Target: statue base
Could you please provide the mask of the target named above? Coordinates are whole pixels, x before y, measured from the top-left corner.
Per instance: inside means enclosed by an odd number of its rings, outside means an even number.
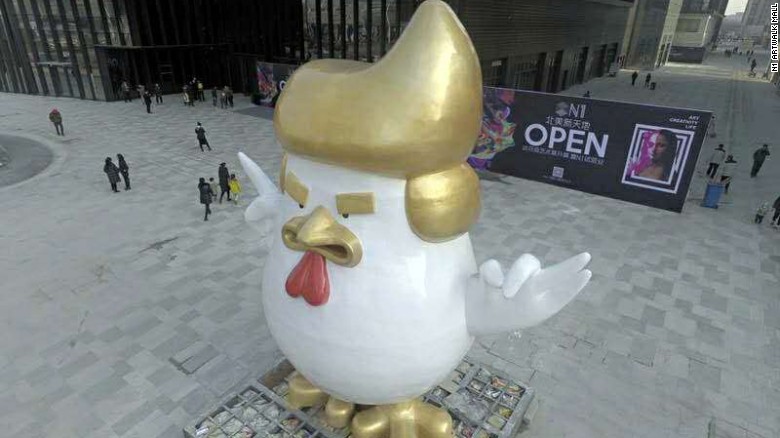
[[[189,438],[345,438],[351,435],[349,426],[338,429],[328,426],[325,420],[325,406],[321,405],[310,408],[293,409],[285,400],[294,371],[290,363],[284,360],[258,380],[256,384],[249,386],[210,411],[205,417],[184,429],[184,437]],[[529,424],[535,410],[534,391],[525,384],[513,381],[504,374],[477,363],[469,358],[465,358],[446,380],[423,396],[423,401],[446,410],[452,416],[454,436],[458,438],[508,438],[517,434],[523,426]]]

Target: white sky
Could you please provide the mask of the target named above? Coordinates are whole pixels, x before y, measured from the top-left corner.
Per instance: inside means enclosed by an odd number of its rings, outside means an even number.
[[[747,0],[729,0],[726,11],[726,15],[730,15],[739,12],[743,12],[747,4]]]

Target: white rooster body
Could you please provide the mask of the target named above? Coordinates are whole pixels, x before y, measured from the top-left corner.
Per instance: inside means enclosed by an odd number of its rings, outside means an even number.
[[[446,378],[467,352],[475,336],[538,325],[570,302],[590,279],[587,252],[543,270],[539,260],[528,254],[520,256],[505,274],[499,263],[492,259],[477,267],[467,229],[480,217],[479,179],[465,162],[480,129],[483,93],[480,65],[471,41],[449,5],[439,0],[423,2],[394,48],[375,64],[338,60],[318,60],[301,67],[290,79],[275,109],[275,131],[286,152],[279,190],[253,161],[239,153],[240,162],[260,194],[246,210],[246,219],[272,240],[262,283],[264,312],[275,341],[298,371],[315,386],[345,402],[385,405],[412,400]],[[451,433],[443,422],[443,436]]]
[[[303,253],[287,249],[279,236],[274,239],[263,276],[263,303],[269,327],[280,348],[301,373],[323,390],[342,399],[364,404],[385,404],[414,398],[444,379],[468,350],[472,340],[466,328],[465,297],[468,277],[477,272],[468,233],[445,243],[428,243],[419,239],[409,228],[404,210],[405,180],[384,177],[317,163],[289,155],[286,169],[295,174],[309,189],[309,205],[301,209],[297,202],[288,198],[280,201],[280,221],[275,229],[281,229],[283,222],[294,216],[309,214],[316,205],[329,209],[335,219],[350,229],[362,241],[364,255],[359,265],[350,268],[327,263],[331,291],[327,305],[312,306],[302,299],[293,299],[285,292],[285,282]],[[368,215],[354,215],[344,218],[336,213],[335,198],[338,193],[367,192],[376,194],[376,213]]]

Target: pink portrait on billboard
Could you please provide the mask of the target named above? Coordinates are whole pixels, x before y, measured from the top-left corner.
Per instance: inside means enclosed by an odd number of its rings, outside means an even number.
[[[629,175],[636,177],[661,181],[668,181],[673,168],[675,159],[677,155],[677,137],[673,132],[663,129],[661,130],[644,132],[642,136],[640,154],[636,159],[629,163]]]

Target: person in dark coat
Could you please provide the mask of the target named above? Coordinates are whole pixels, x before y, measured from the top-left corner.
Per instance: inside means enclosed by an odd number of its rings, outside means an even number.
[[[151,110],[152,98],[151,94],[148,90],[143,93],[143,99],[146,106],[147,113],[151,114]]]
[[[755,151],[753,155],[754,162],[750,174],[751,178],[756,177],[762,166],[766,158],[766,157],[770,155],[767,144],[763,144],[763,146]]]
[[[634,71],[631,76],[631,83],[632,87],[635,86],[635,83],[639,75],[638,71]]]
[[[780,196],[773,202],[774,214],[772,220],[770,224],[774,227],[780,227]]]
[[[204,221],[208,221],[208,217],[211,212],[210,208],[210,204],[212,200],[213,194],[211,187],[205,180],[205,178],[200,177],[198,187],[200,199],[201,204],[205,205],[205,210]]]
[[[209,144],[206,138],[205,134],[205,130],[202,126],[200,122],[197,122],[195,130],[201,151],[204,151],[203,147],[204,145],[211,151],[212,149]]]
[[[221,203],[224,195],[227,194],[227,199],[230,203],[231,199],[229,187],[229,172],[225,162],[220,164],[218,172],[220,191],[219,203]]]
[[[162,89],[159,83],[154,84],[154,92],[156,104],[163,104]]]
[[[60,112],[55,108],[49,114],[49,119],[54,125],[58,135],[64,136],[64,129],[63,125],[62,116]]]
[[[232,108],[234,105],[234,97],[232,88],[228,86],[225,86],[225,88],[226,100],[230,107]]]
[[[122,154],[117,154],[118,163],[118,167],[124,181],[125,185],[125,190],[131,190],[130,184],[129,177],[129,167]]]
[[[645,78],[645,88],[649,88],[650,86],[651,78],[652,78],[650,73],[648,73]]]
[[[218,91],[216,85],[212,90],[211,92],[213,105],[215,107],[217,106],[218,96]]]
[[[119,192],[117,188],[117,184],[120,180],[119,174],[120,170],[112,161],[110,157],[107,157],[105,160],[104,171],[107,175],[113,192]]]

